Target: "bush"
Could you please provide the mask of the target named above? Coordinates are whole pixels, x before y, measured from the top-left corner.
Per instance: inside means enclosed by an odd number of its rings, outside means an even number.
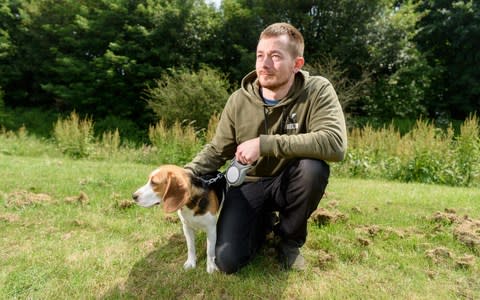
[[[64,119],[58,119],[54,127],[54,131],[53,135],[58,146],[64,154],[76,158],[88,157],[93,150],[94,142],[93,121],[88,118],[82,120],[76,112],[72,112],[68,118]]]
[[[223,74],[208,67],[203,67],[197,72],[192,72],[188,70],[171,70],[172,75],[164,75],[161,79],[156,81],[154,86],[149,88],[145,91],[146,99],[150,108],[154,111],[158,118],[164,121],[168,127],[172,125],[178,120],[194,121],[196,126],[200,128],[206,128],[211,116],[216,113],[221,112],[229,95],[230,85]]]

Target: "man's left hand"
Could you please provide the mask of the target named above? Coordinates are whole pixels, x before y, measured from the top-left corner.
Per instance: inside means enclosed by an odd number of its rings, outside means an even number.
[[[258,138],[253,138],[255,139],[248,140],[238,145],[235,155],[236,160],[243,164],[252,164],[257,161],[260,155],[260,139]]]

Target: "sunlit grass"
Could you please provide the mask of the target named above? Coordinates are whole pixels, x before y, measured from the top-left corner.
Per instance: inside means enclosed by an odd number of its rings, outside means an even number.
[[[160,207],[145,209],[130,204],[130,194],[146,180],[146,175],[156,166],[126,162],[75,160],[67,158],[24,157],[0,154],[0,168],[2,175],[0,182],[0,299],[24,298],[39,299],[117,299],[125,298],[156,299],[389,299],[424,299],[479,298],[480,245],[466,245],[452,233],[458,224],[431,219],[435,213],[449,211],[461,221],[467,216],[474,221],[480,219],[480,193],[478,189],[333,177],[320,207],[344,217],[320,226],[310,220],[308,241],[302,250],[309,264],[306,272],[286,272],[280,268],[271,249],[265,248],[252,263],[235,275],[207,274],[205,268],[205,235],[200,233],[197,243],[199,261],[197,269],[185,272],[182,267],[186,256],[185,241],[176,214],[165,216]],[[27,204],[11,196],[22,191],[31,201]],[[74,202],[81,192],[88,197]],[[461,260],[473,258],[469,263],[462,265]],[[436,254],[435,249],[447,249]]]

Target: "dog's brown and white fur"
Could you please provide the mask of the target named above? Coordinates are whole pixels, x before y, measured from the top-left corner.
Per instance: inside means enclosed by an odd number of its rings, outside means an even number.
[[[137,190],[132,197],[141,207],[150,207],[157,204],[163,203],[164,212],[168,213],[177,212],[183,225],[183,230],[186,240],[188,252],[188,257],[184,265],[185,269],[196,268],[195,234],[195,230],[200,229],[206,231],[207,237],[207,272],[211,273],[218,270],[215,261],[216,227],[217,216],[220,208],[221,201],[214,190],[207,188],[203,185],[201,180],[197,177],[183,168],[173,165],[162,165],[151,173],[146,184]]]

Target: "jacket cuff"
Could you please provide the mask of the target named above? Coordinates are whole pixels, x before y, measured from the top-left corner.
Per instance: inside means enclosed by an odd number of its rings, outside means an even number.
[[[261,156],[272,155],[273,153],[273,147],[274,145],[273,138],[274,140],[273,136],[269,135],[260,135],[260,154]]]

